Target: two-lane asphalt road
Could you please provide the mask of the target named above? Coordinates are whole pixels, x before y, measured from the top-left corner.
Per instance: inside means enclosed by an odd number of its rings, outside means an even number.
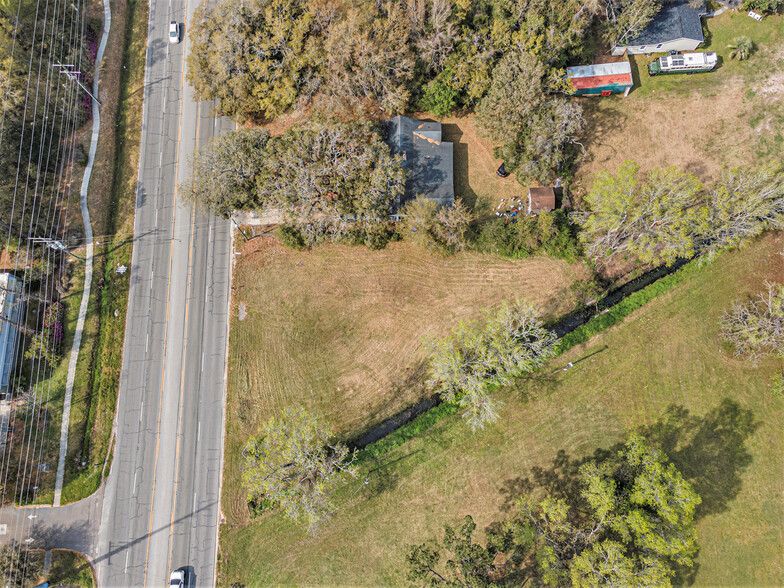
[[[191,586],[214,584],[222,453],[231,251],[229,223],[197,211],[179,189],[190,173],[189,159],[195,148],[231,126],[228,120],[212,118],[214,105],[196,103],[184,75],[184,55],[188,47],[187,35],[181,44],[168,43],[168,23],[173,20],[183,23],[186,32],[198,0],[151,0],[148,39],[141,151],[127,325],[117,415],[114,460],[106,486],[98,543],[94,556],[100,586],[162,586],[171,570],[184,567],[191,572]]]

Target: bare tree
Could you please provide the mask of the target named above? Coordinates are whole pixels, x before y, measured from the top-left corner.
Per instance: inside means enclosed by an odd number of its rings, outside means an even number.
[[[427,341],[427,346],[431,355],[429,387],[437,392],[447,401],[456,401],[468,410],[464,415],[473,430],[484,428],[485,423],[496,421],[499,417],[498,411],[503,403],[492,398],[488,391],[488,385],[506,385],[521,374],[533,371],[555,355],[556,336],[545,328],[533,304],[518,300],[511,304],[505,302],[496,310],[486,309],[484,320],[480,322],[461,322],[452,335],[443,339]]]
[[[734,346],[736,356],[743,356],[756,360],[767,354],[784,355],[784,287],[780,284],[765,282],[767,291],[759,294],[757,298],[748,303],[737,303],[720,318],[721,338]]]
[[[622,45],[635,37],[645,29],[661,8],[662,4],[661,0],[606,0],[606,10],[608,25],[608,39],[611,43]]]
[[[406,240],[416,243],[426,248],[433,248],[446,252],[461,250],[465,247],[465,235],[472,217],[470,211],[458,198],[452,206],[445,206],[439,207],[436,202],[420,194],[416,199],[406,204],[401,211],[401,220],[399,224],[399,231]]]
[[[708,225],[709,229],[704,238],[704,245],[710,256],[722,249],[739,245],[745,240],[754,237],[771,228],[777,229],[784,228],[784,175],[778,167],[768,165],[757,168],[743,167],[724,170],[720,178],[707,195]]]

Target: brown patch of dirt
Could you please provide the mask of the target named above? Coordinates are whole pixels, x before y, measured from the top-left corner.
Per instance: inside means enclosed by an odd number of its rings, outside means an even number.
[[[453,143],[454,163],[454,182],[455,196],[462,199],[466,204],[474,208],[475,215],[479,217],[490,216],[500,200],[521,197],[525,192],[525,188],[518,183],[513,175],[506,178],[499,177],[496,172],[502,161],[496,158],[493,152],[495,145],[492,141],[482,136],[476,124],[474,113],[461,116],[439,119],[442,124],[442,139]]]
[[[633,92],[628,98],[617,97],[611,100],[584,101],[587,129],[585,134],[587,153],[580,166],[575,179],[574,191],[581,195],[590,190],[595,174],[601,171],[615,172],[624,160],[633,159],[645,170],[675,165],[695,175],[704,183],[716,179],[723,165],[740,165],[753,163],[754,155],[751,148],[754,131],[746,122],[747,107],[743,99],[746,89],[738,79],[725,85],[721,92],[714,96],[636,98]]]

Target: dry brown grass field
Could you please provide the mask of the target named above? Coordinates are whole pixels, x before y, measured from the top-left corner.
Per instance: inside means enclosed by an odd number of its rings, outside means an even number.
[[[583,142],[587,150],[577,172],[574,188],[578,194],[590,188],[595,174],[600,171],[614,172],[625,159],[634,159],[643,169],[676,165],[694,174],[705,183],[716,178],[724,166],[751,165],[770,159],[780,159],[784,141],[784,15],[768,16],[759,24],[745,14],[731,11],[707,20],[706,44],[699,50],[718,52],[721,63],[716,71],[692,76],[678,75],[651,77],[647,74],[647,64],[654,56],[633,56],[632,63],[635,85],[628,97],[594,98],[582,99],[587,122]],[[732,39],[739,35],[748,36],[754,42],[754,51],[748,60],[737,61],[730,58]]]
[[[784,280],[783,238],[765,237],[744,250],[728,253],[603,333],[555,360],[540,377],[522,380],[497,394],[505,401],[500,422],[474,435],[457,414],[363,467],[357,480],[349,480],[339,493],[340,512],[313,538],[278,513],[265,514],[246,525],[231,516],[222,528],[219,584],[351,586],[405,585],[407,547],[442,535],[444,524],[457,525],[464,515],[472,514],[480,530],[507,517],[514,499],[523,491],[552,491],[572,479],[580,461],[625,439],[630,432],[641,430],[659,444],[703,498],[697,516],[700,550],[693,569],[675,583],[700,586],[777,586],[784,575],[784,543],[781,524],[784,517],[783,399],[774,397],[767,386],[782,364],[779,358],[767,358],[755,365],[732,356],[719,342],[717,319],[730,304],[758,292],[764,280]],[[227,444],[226,459],[241,448]],[[557,370],[570,361],[575,365],[568,372]]]
[[[234,273],[233,315],[231,331],[226,482],[229,493],[239,491],[230,480],[238,475],[238,450],[263,421],[282,408],[302,404],[325,416],[344,438],[353,436],[428,395],[422,384],[425,372],[423,337],[445,335],[463,319],[477,317],[483,308],[517,297],[530,299],[549,317],[569,311],[574,305],[570,284],[589,275],[585,266],[542,257],[513,262],[486,255],[467,253],[444,257],[407,243],[393,243],[380,252],[360,247],[328,246],[301,252],[283,248],[275,240],[259,238],[246,244]],[[236,522],[247,519],[247,512],[239,494],[227,515]],[[239,321],[240,304],[247,316]]]

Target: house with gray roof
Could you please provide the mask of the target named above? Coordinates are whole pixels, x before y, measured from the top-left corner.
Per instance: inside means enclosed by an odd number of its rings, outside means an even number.
[[[405,194],[398,207],[420,195],[435,201],[441,206],[453,206],[454,199],[453,143],[442,141],[441,123],[417,120],[402,116],[396,116],[386,121],[387,133],[387,141],[393,153],[402,157],[406,175]]]
[[[708,12],[704,0],[695,9],[689,0],[677,0],[673,2],[663,4],[661,10],[638,36],[614,47],[613,55],[622,55],[625,50],[629,54],[639,54],[666,53],[670,51],[692,51],[698,48],[704,41],[701,19]]]

